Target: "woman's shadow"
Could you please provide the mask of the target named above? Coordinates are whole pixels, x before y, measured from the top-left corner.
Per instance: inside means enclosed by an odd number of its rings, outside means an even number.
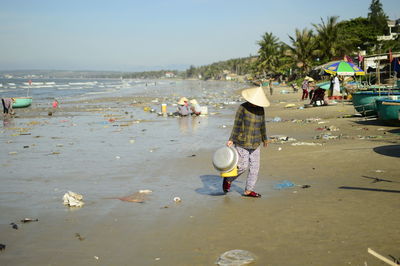
[[[203,186],[204,187],[195,189],[196,192],[200,194],[212,196],[222,196],[227,194],[223,192],[222,188],[222,184],[223,178],[217,175],[201,175],[200,178],[203,184]],[[243,190],[239,187],[234,184],[234,182],[238,182],[239,181],[234,181],[231,186],[231,190],[234,190],[240,193],[243,193]]]

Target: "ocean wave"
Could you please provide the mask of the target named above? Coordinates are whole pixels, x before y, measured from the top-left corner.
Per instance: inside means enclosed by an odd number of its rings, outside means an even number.
[[[116,92],[118,90],[105,90],[107,91],[103,91],[89,92],[88,92],[83,95],[93,95],[104,94]]]
[[[72,85],[76,85],[80,86],[91,85],[93,86],[97,84],[99,82],[95,81],[90,81],[92,82],[70,82],[67,84]]]
[[[57,90],[78,90],[87,89],[87,87],[83,87],[79,86],[75,87],[67,86],[69,87],[57,87]]]

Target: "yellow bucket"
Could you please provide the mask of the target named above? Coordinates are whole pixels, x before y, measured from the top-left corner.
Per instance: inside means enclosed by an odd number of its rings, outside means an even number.
[[[161,112],[163,113],[167,113],[167,105],[166,104],[162,104],[161,108]]]
[[[233,177],[238,175],[238,172],[237,167],[236,165],[233,169],[227,172],[221,172],[221,177]]]

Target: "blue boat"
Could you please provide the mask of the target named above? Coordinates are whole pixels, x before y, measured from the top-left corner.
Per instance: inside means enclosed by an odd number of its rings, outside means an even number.
[[[367,91],[358,91],[353,93],[352,96],[352,100],[355,110],[364,116],[375,116],[378,114],[376,105],[376,101],[377,99],[386,98],[391,95],[396,96],[400,96],[400,91],[396,90],[394,91],[390,91],[387,90],[379,92]]]
[[[11,99],[13,100],[12,108],[24,108],[30,106],[32,103],[32,97],[15,97]]]
[[[377,109],[378,115],[378,119],[388,124],[399,125],[400,123],[400,96],[392,96],[390,97],[377,99],[376,102]]]

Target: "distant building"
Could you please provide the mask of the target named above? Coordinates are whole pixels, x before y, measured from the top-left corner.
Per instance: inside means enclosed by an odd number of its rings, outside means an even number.
[[[380,41],[382,41],[395,40],[399,34],[400,33],[392,33],[392,28],[393,28],[400,25],[400,19],[396,20],[388,20],[387,22],[389,29],[389,35],[381,36],[377,36],[377,40]]]
[[[232,81],[237,80],[238,76],[239,75],[235,74],[231,73],[232,74],[227,74],[225,78],[227,81]]]
[[[173,78],[177,76],[172,72],[166,72],[165,75],[166,78]]]

